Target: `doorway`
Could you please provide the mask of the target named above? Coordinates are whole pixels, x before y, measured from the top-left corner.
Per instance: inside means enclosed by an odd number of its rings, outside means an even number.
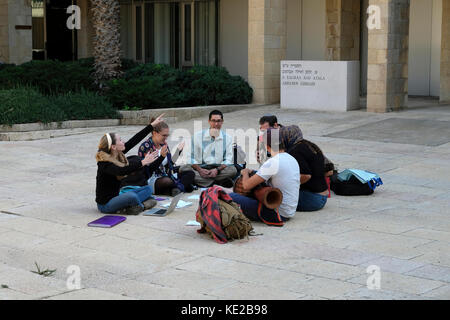
[[[46,59],[49,59],[63,61],[77,60],[77,34],[76,29],[70,30],[66,24],[70,14],[67,14],[67,8],[72,5],[76,5],[76,0],[47,0],[45,7],[45,43]]]

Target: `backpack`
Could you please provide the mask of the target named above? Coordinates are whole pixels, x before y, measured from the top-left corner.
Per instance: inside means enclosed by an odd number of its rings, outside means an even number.
[[[229,240],[248,238],[253,228],[250,221],[242,212],[240,208],[223,189],[217,186],[209,188],[201,193],[199,203],[199,207],[196,214],[196,220],[201,224],[201,229],[197,230],[198,233],[209,233],[215,241],[222,244],[227,242]]]
[[[354,196],[357,195],[370,195],[374,193],[376,187],[382,185],[383,183],[380,177],[376,174],[368,171],[353,169],[347,169],[340,173],[335,172],[330,178],[330,186],[334,193],[338,195]]]

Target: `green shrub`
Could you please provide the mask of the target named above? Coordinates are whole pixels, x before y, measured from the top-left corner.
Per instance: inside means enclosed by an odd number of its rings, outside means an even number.
[[[185,93],[179,87],[176,73],[172,74],[169,72],[164,72],[160,75],[150,75],[144,71],[141,75],[133,77],[125,76],[130,80],[122,79],[111,80],[108,84],[110,88],[106,94],[115,108],[122,108],[128,105],[142,109],[161,108],[180,106],[184,105],[185,97]],[[138,71],[133,69],[133,72]]]
[[[61,121],[65,116],[64,112],[53,104],[49,97],[44,96],[35,89],[29,88],[17,88],[19,89],[4,90],[0,90],[0,124],[6,124],[10,125],[20,123],[38,122],[37,121],[46,123],[54,121]]]
[[[164,79],[179,79],[181,75],[181,71],[175,68],[168,65],[162,64],[156,64],[148,63],[146,64],[140,64],[133,68],[127,71],[124,76],[124,80],[129,80],[149,76],[158,76]]]
[[[251,103],[253,91],[246,81],[241,76],[231,76],[225,68],[213,66],[196,66],[184,72],[182,87],[187,93],[188,105],[212,105],[235,104],[246,104]]]
[[[55,122],[78,119],[89,119],[118,118],[117,112],[105,98],[93,93],[88,92],[70,93],[57,96],[48,96],[44,95],[34,88],[26,87],[14,88],[16,89],[0,90],[0,124],[11,124],[40,122],[44,123]]]
[[[69,93],[51,97],[52,102],[56,107],[64,112],[65,116],[65,120],[82,120],[108,118],[118,118],[117,110],[113,108],[111,104],[108,100],[94,92],[81,91],[80,93]]]
[[[159,64],[140,64],[132,60],[123,59],[122,63],[125,73],[123,79],[116,79],[108,82],[110,89],[104,94],[114,107],[120,109],[126,106],[136,109],[179,107],[205,105],[246,104],[251,102],[253,91],[246,81],[238,76],[231,76],[225,68],[212,66],[197,66],[184,71],[179,70],[167,65]],[[34,87],[41,93],[48,96],[63,95],[58,102],[65,106],[64,99],[76,101],[86,96],[88,92],[96,92],[97,88],[91,75],[94,70],[94,58],[85,58],[74,62],[46,61],[31,61],[18,66],[12,65],[0,65],[0,89],[14,89],[18,87]],[[89,112],[104,110],[102,105],[97,108],[89,108],[85,110],[87,118],[91,116]],[[73,109],[79,117],[85,117],[78,107]],[[90,94],[89,99],[99,101],[100,98]],[[70,95],[69,92],[79,92],[82,96]],[[104,111],[99,111],[102,115]]]
[[[88,57],[90,58],[85,58],[79,59],[74,62],[73,63],[77,64],[82,67],[90,67],[92,72],[94,69],[94,65],[95,59],[92,57]],[[138,66],[141,64],[131,59],[121,59],[122,65],[122,70],[125,71],[129,70]]]
[[[64,62],[48,60],[46,61],[31,61],[18,66],[3,68],[0,72],[0,89],[10,89],[19,86],[32,86],[37,88],[40,92],[48,95],[53,94],[65,93],[72,91],[79,91],[83,89],[88,90],[95,90],[94,82],[90,76],[92,67],[75,62]]]
[[[62,62],[56,60],[36,61],[31,61],[18,66],[12,65],[0,64],[0,89],[11,89],[20,86],[31,86],[35,87],[41,92],[48,95],[72,92],[89,91],[96,91],[97,88],[91,75],[94,71],[94,58],[85,58],[74,61]],[[135,68],[139,65],[137,62],[127,59],[122,59],[122,66],[124,71]]]
[[[2,63],[0,61],[0,71],[6,68],[15,66],[14,64],[10,64]]]
[[[253,91],[246,81],[238,76],[231,76],[225,68],[212,66],[197,66],[186,71],[181,71],[167,65],[155,64],[142,64],[127,71],[123,79],[109,81],[110,90],[105,94],[116,108],[124,108],[124,106],[131,106],[144,109],[188,106],[232,104],[246,104],[251,102]]]

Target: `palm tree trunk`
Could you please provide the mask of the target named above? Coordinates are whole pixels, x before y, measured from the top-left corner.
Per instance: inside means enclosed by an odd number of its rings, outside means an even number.
[[[105,87],[106,81],[122,76],[121,65],[120,23],[120,5],[118,0],[91,0],[92,8],[92,17],[93,27],[95,32],[93,44],[94,48],[95,68],[94,79],[101,89]]]

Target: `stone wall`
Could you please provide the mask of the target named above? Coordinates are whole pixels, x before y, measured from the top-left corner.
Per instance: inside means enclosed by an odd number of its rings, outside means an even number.
[[[408,83],[408,55],[409,33],[409,0],[370,0],[369,5],[377,5],[381,10],[381,28],[377,29],[369,29],[368,46],[368,71],[367,94],[367,111],[372,112],[383,112],[396,111],[402,109],[405,105],[407,101]]]
[[[9,31],[8,33],[9,28],[8,5],[8,0],[0,0],[0,63],[4,63],[9,62]]]
[[[441,55],[440,81],[440,102],[450,102],[450,0],[443,0],[442,15],[443,13],[442,22],[442,32]]]
[[[0,0],[0,61],[8,63],[20,64],[32,60],[32,32],[31,28],[32,24],[31,6],[29,0]]]
[[[253,103],[277,103],[280,99],[280,61],[286,58],[286,36],[287,32],[286,19],[286,0],[248,0],[249,8],[249,17],[248,21],[249,25],[248,58],[248,76],[249,82],[254,91]]]
[[[326,24],[326,56],[329,61],[340,61],[359,60],[360,52],[360,0],[326,0]]]

